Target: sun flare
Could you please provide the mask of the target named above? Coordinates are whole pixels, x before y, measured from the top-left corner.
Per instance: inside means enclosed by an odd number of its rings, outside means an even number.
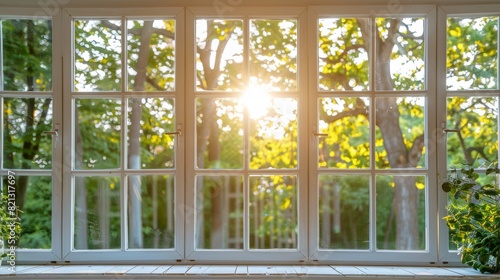
[[[269,95],[266,90],[259,86],[251,85],[247,89],[243,94],[242,98],[243,104],[248,112],[249,116],[253,119],[257,119],[262,117],[267,114],[269,109],[271,105],[271,99]]]

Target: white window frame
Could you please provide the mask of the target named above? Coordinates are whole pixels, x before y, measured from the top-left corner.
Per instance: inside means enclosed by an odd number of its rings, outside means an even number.
[[[344,264],[360,263],[381,264],[395,263],[410,264],[435,263],[438,257],[437,244],[437,226],[436,207],[437,199],[435,195],[436,189],[435,179],[436,157],[429,139],[432,139],[431,133],[435,130],[435,116],[436,106],[434,101],[436,97],[435,90],[436,85],[435,72],[435,29],[428,28],[436,25],[436,7],[432,5],[399,6],[343,6],[339,7],[331,6],[313,6],[309,8],[309,30],[317,30],[318,18],[327,17],[397,17],[404,16],[425,18],[425,74],[426,80],[425,89],[420,91],[380,91],[375,89],[373,78],[375,73],[374,65],[376,58],[372,48],[370,67],[370,89],[362,92],[339,91],[335,92],[319,92],[318,87],[318,36],[317,32],[310,32],[309,91],[309,131],[311,147],[309,165],[309,195],[310,215],[309,219],[310,229],[310,258],[322,262],[332,262]],[[374,98],[385,95],[396,96],[426,96],[425,134],[427,135],[425,142],[427,147],[426,154],[427,159],[425,168],[406,170],[399,170],[395,169],[383,170],[376,169],[373,162],[374,152],[371,152],[372,167],[365,170],[332,170],[334,174],[340,172],[353,175],[359,173],[370,174],[370,250],[332,250],[319,248],[319,225],[317,200],[319,200],[318,185],[318,155],[317,151],[318,137],[314,136],[318,113],[317,100],[321,97],[334,97],[351,96],[357,94]],[[395,173],[405,175],[425,175],[427,179],[425,191],[426,195],[426,249],[421,251],[377,250],[372,243],[377,240],[376,229],[376,215],[375,178],[376,174],[393,174]],[[374,113],[371,109],[370,116],[370,126],[375,126]],[[370,147],[375,147],[375,140],[371,136]],[[370,104],[371,108],[375,104]]]
[[[222,10],[227,18],[244,17],[296,17],[299,22],[298,91],[299,105],[299,196],[304,199],[299,207],[300,233],[299,248],[294,252],[285,252],[278,250],[247,251],[197,250],[194,244],[194,208],[195,143],[194,94],[195,52],[194,21],[196,17],[219,17],[221,10],[216,7],[90,8],[1,7],[0,18],[51,18],[53,23],[53,92],[33,93],[0,92],[1,97],[51,97],[53,101],[53,124],[63,124],[58,141],[53,143],[53,172],[40,172],[53,177],[52,198],[52,248],[48,250],[19,249],[16,253],[20,263],[74,262],[79,263],[166,263],[178,260],[206,263],[286,263],[299,261],[344,264],[355,264],[456,265],[460,263],[457,253],[448,249],[448,228],[442,217],[446,215],[447,196],[440,188],[441,175],[446,173],[446,136],[441,125],[446,122],[446,17],[460,15],[500,15],[500,4],[476,5],[424,5],[402,6],[397,15],[426,16],[426,88],[423,92],[427,97],[426,111],[427,183],[427,250],[423,252],[363,252],[324,250],[318,249],[317,169],[316,138],[312,129],[316,124],[318,90],[316,86],[317,74],[317,33],[313,32],[319,16],[390,16],[390,5],[364,6],[309,6],[310,0],[299,7],[231,7]],[[84,252],[72,250],[71,210],[72,206],[71,183],[71,128],[72,84],[71,80],[72,66],[72,18],[117,17],[143,18],[176,17],[176,99],[179,113],[176,118],[178,124],[183,126],[183,135],[178,142],[177,165],[181,175],[177,178],[176,201],[176,247],[172,251],[151,249],[120,251],[95,250]],[[38,175],[39,171],[19,171],[19,175]],[[500,96],[500,90],[488,91],[493,96]],[[5,175],[7,170],[0,170],[0,175]]]
[[[308,255],[307,210],[307,158],[308,140],[306,136],[306,116],[307,90],[307,42],[307,9],[303,7],[292,8],[288,7],[253,7],[249,8],[231,7],[224,9],[217,7],[188,7],[186,15],[186,70],[186,121],[187,125],[186,132],[186,209],[196,209],[195,192],[196,185],[195,180],[196,174],[207,174],[196,169],[196,137],[195,133],[196,127],[196,117],[195,100],[196,96],[210,93],[200,93],[196,91],[196,65],[195,61],[196,55],[195,21],[197,18],[238,19],[246,20],[254,18],[259,19],[281,19],[285,18],[296,19],[298,23],[298,53],[297,90],[284,93],[277,93],[277,96],[294,96],[298,100],[298,126],[300,131],[298,141],[298,168],[287,171],[274,170],[278,173],[298,175],[297,193],[298,203],[297,207],[298,215],[298,249],[252,249],[246,248],[239,250],[195,249],[195,211],[186,211],[186,259],[205,262],[243,262],[247,263],[258,262],[262,263],[296,261],[306,260]],[[248,196],[249,189],[248,182],[244,182],[244,196],[247,200],[244,204],[245,214],[245,219],[248,219]],[[213,96],[239,97],[237,91],[227,94],[221,93]],[[244,239],[248,241],[248,223],[244,223]],[[247,45],[248,31],[244,30],[244,41]],[[258,173],[274,174],[268,171],[254,170]],[[251,171],[242,168],[241,172],[247,174]],[[244,65],[248,65],[246,56]],[[244,28],[249,28],[245,21]]]
[[[99,9],[76,8],[72,9],[64,9],[62,17],[63,35],[66,39],[63,43],[64,68],[63,73],[72,73],[64,76],[64,119],[68,120],[63,124],[66,132],[63,136],[66,151],[64,170],[64,190],[62,220],[65,226],[62,231],[62,253],[64,261],[75,262],[106,262],[113,263],[134,260],[134,263],[168,261],[174,262],[184,258],[184,220],[182,219],[184,210],[182,202],[184,198],[184,141],[182,133],[177,136],[175,157],[176,161],[175,176],[175,241],[174,249],[129,249],[89,250],[73,250],[73,205],[74,199],[72,182],[75,173],[81,174],[72,168],[72,147],[73,143],[72,126],[74,122],[73,109],[73,101],[75,97],[90,96],[102,97],[102,96],[122,98],[122,106],[125,106],[124,98],[145,97],[159,97],[167,96],[175,98],[176,110],[176,126],[182,129],[184,118],[183,112],[184,104],[184,50],[183,46],[185,33],[184,24],[184,11],[180,7],[150,9],[146,8],[134,9],[129,8]],[[176,43],[175,80],[176,86],[174,91],[140,93],[126,91],[125,83],[126,71],[126,65],[122,65],[122,91],[113,92],[79,93],[73,92],[73,38],[73,19],[104,19],[106,18],[121,19],[150,19],[173,18],[176,22]],[[120,188],[121,196],[120,218],[123,222],[121,226],[121,241],[123,247],[126,242],[128,234],[126,228],[126,197],[125,188]],[[120,172],[115,174],[123,179],[127,172],[123,165]],[[160,171],[149,171],[143,174],[156,175],[164,174]],[[126,155],[125,141],[122,141],[122,150]],[[126,129],[122,129],[122,139],[127,139],[125,134]],[[94,174],[103,174],[98,169]],[[92,175],[92,171],[83,173]]]
[[[439,226],[440,237],[439,250],[440,248],[439,262],[447,264],[457,264],[461,263],[457,250],[449,250],[449,230],[446,221],[441,218],[447,215],[446,207],[448,200],[448,194],[441,190],[441,183],[446,179],[447,169],[447,134],[444,130],[447,122],[447,96],[474,96],[475,93],[480,92],[482,96],[488,96],[500,98],[500,86],[495,90],[467,90],[461,91],[451,90],[447,90],[446,83],[446,57],[447,43],[446,45],[447,32],[446,28],[437,28],[437,36],[442,40],[438,40],[437,49],[437,78],[439,82],[437,86],[438,99],[437,100],[438,108],[444,109],[437,111],[437,131],[438,159],[438,192]],[[466,5],[440,6],[438,9],[437,21],[437,26],[447,27],[447,17],[462,16],[496,16],[500,17],[500,4],[493,4],[489,5],[476,5],[472,6]],[[497,83],[500,83],[500,41],[497,47],[498,56],[497,61]],[[500,40],[500,30],[498,36]],[[500,119],[500,115],[496,116]],[[500,151],[498,156],[500,159]],[[500,108],[497,108],[499,113]],[[500,121],[498,124],[500,128]]]
[[[62,245],[60,241],[62,239],[61,230],[63,225],[59,215],[62,211],[62,155],[62,139],[59,137],[53,137],[52,148],[52,170],[13,170],[17,176],[28,176],[33,175],[52,176],[52,201],[51,244],[51,249],[16,249],[16,262],[44,263],[61,260],[62,256],[61,251]],[[0,77],[1,88],[0,95],[2,97],[39,98],[41,97],[52,98],[52,112],[53,130],[57,129],[62,123],[62,97],[61,90],[62,84],[61,77],[55,73],[62,73],[60,60],[56,59],[57,55],[61,49],[61,38],[56,34],[60,34],[60,30],[59,15],[57,10],[42,10],[35,8],[2,7],[0,14],[0,19],[20,19],[37,20],[44,19],[52,21],[52,67],[53,71],[52,80],[52,90],[43,92],[27,92],[3,91],[3,77]],[[7,169],[0,170],[0,175],[7,175]],[[0,119],[0,124],[3,129],[3,115]],[[0,138],[0,150],[3,144],[3,137]],[[1,150],[0,157],[3,158],[3,150]]]

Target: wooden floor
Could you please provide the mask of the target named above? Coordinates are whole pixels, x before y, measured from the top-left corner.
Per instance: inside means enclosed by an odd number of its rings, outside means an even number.
[[[362,280],[367,279],[375,279],[379,280],[388,279],[394,280],[403,279],[500,279],[500,274],[482,274],[470,268],[464,267],[398,267],[376,266],[286,266],[240,265],[111,265],[62,265],[58,266],[38,265],[26,265],[16,266],[14,274],[8,264],[4,263],[0,268],[0,279],[68,279],[72,280],[85,279],[265,279],[350,279]]]

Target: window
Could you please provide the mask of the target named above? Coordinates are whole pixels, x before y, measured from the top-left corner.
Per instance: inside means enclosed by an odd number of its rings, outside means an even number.
[[[428,234],[434,220],[426,206],[432,200],[429,182],[433,180],[431,155],[427,153],[426,137],[430,124],[428,104],[434,97],[433,85],[428,79],[428,68],[434,67],[428,47],[434,40],[431,33],[424,28],[435,20],[429,7],[420,7],[422,13],[418,15],[415,8],[412,15],[405,15],[403,10],[396,16],[362,14],[360,9],[355,16],[338,8],[321,7],[312,9],[310,15],[316,26],[316,60],[310,64],[311,74],[310,81],[317,81],[310,89],[310,101],[313,106],[315,145],[310,162],[316,171],[310,173],[310,187],[317,186],[311,193],[311,212],[315,214],[317,225],[311,229],[313,237],[317,237],[313,258],[336,260],[355,260],[363,256],[370,259],[382,252],[388,258],[419,258],[431,260],[436,253],[431,245],[436,237]]]
[[[177,9],[162,11],[150,11],[145,15],[105,14],[97,12],[94,16],[78,16],[78,11],[73,12],[64,19],[70,24],[71,32],[68,57],[72,58],[69,73],[73,73],[65,80],[68,87],[64,97],[69,112],[66,138],[69,142],[70,164],[66,169],[65,187],[68,191],[64,206],[71,214],[63,217],[72,228],[66,229],[70,242],[64,244],[64,253],[69,261],[89,257],[105,260],[124,257],[146,251],[140,259],[182,259],[183,229],[180,208],[175,204],[183,199],[182,111],[183,103],[181,78],[183,53],[178,42],[184,41],[177,31],[183,25]]]
[[[28,262],[185,262],[238,263],[319,261],[327,263],[420,264],[457,262],[456,248],[449,242],[444,216],[446,203],[452,201],[439,188],[448,171],[466,162],[480,169],[498,158],[499,75],[498,70],[499,5],[442,7],[433,5],[390,6],[313,6],[266,8],[243,6],[222,9],[218,7],[98,8],[76,8],[71,4],[52,14],[40,17],[39,9],[2,9],[0,16],[0,159],[1,190],[8,191],[7,175],[15,173],[16,202],[22,211],[22,231],[17,260]]]
[[[305,132],[306,114],[298,107],[302,102],[306,103],[305,92],[305,63],[301,58],[300,46],[305,46],[305,36],[299,31],[300,22],[304,20],[304,8],[286,9],[268,14],[260,12],[258,16],[253,16],[251,10],[239,9],[222,16],[207,13],[206,9],[188,9],[188,29],[196,30],[192,37],[188,36],[187,73],[194,73],[187,76],[187,103],[193,104],[187,109],[188,130],[194,139],[187,151],[187,207],[194,210],[187,223],[187,239],[186,254],[188,259],[217,260],[229,261],[236,258],[249,260],[279,258],[300,260],[306,258],[307,252],[307,203],[306,199],[307,159],[305,152],[306,136],[299,131]]]
[[[444,9],[441,21],[446,22],[446,43],[443,42],[440,51],[447,50],[440,63],[446,76],[439,92],[445,97],[445,102],[440,106],[445,106],[446,114],[441,121],[446,149],[446,153],[440,166],[446,166],[447,169],[442,171],[442,175],[455,169],[460,169],[465,165],[470,165],[483,174],[488,167],[498,163],[498,113],[499,105],[498,100],[500,95],[498,66],[499,34],[499,14],[481,9],[472,14],[464,12],[464,6],[450,9]],[[442,243],[442,250],[446,252],[452,252],[457,249],[455,244]],[[441,199],[442,204],[453,203],[454,199],[443,195]],[[443,259],[451,259],[449,255],[443,254]],[[486,180],[480,176],[479,180]]]
[[[52,93],[60,87],[54,84],[53,75],[53,42],[51,36],[53,21],[49,18],[32,18],[0,17],[0,107],[1,117],[0,121],[2,128],[0,132],[0,169],[2,193],[8,196],[23,212],[18,212],[21,222],[23,238],[18,241],[17,247],[27,250],[35,250],[48,258],[52,258],[53,241],[60,237],[57,226],[60,222],[51,215],[57,208],[58,202],[53,203],[53,198],[60,194],[59,188],[53,186],[59,181],[51,175],[59,168],[54,163],[58,156],[52,152],[58,138],[57,127],[54,123],[54,107],[57,102]]]

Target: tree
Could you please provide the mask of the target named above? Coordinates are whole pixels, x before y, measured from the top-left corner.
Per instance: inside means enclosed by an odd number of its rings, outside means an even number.
[[[3,35],[3,56],[0,60],[4,67],[3,72],[4,81],[3,90],[17,92],[49,92],[52,88],[52,50],[52,33],[51,20],[1,20],[0,31]],[[52,130],[52,98],[25,98],[4,97],[3,102],[3,117],[4,121],[3,134],[4,139],[3,156],[3,167],[11,170],[15,169],[26,170],[46,170],[52,168],[51,147],[52,142],[50,136],[45,136],[43,132]],[[26,248],[50,248],[51,216],[51,207],[37,208],[51,203],[51,178],[44,177],[16,176],[16,204],[22,212],[21,218],[23,231],[19,246]],[[39,200],[38,204],[27,202],[28,198]],[[40,216],[37,220],[32,218],[34,213]]]

